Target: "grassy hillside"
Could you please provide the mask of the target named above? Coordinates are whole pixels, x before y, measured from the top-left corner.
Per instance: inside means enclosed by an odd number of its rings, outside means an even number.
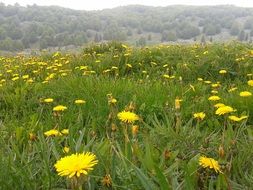
[[[21,55],[14,57],[0,57],[0,66],[0,189],[150,189],[248,189],[252,188],[253,166],[251,159],[253,155],[252,147],[253,123],[252,76],[253,72],[252,59],[253,54],[251,45],[235,43],[222,45],[215,44],[206,46],[194,45],[160,45],[148,48],[135,48],[116,43],[114,44],[102,44],[86,48],[80,55],[55,53],[51,55],[46,54],[35,57],[25,57]],[[87,175],[74,173],[72,177],[59,176],[55,164],[59,159],[71,155],[88,151],[94,153],[98,162]],[[72,166],[78,162],[73,160],[64,166],[75,167],[73,171],[80,166]]]
[[[46,7],[34,5],[26,7],[22,7],[18,5],[12,6],[7,6],[2,3],[0,7],[0,50],[15,51],[20,51],[26,49],[43,49],[53,47],[68,47],[73,48],[77,46],[81,46],[90,42],[96,42],[116,40],[125,41],[133,45],[144,46],[147,44],[158,44],[162,42],[182,42],[191,43],[195,41],[201,42],[214,41],[225,41],[234,39],[251,42],[253,34],[253,13],[252,8],[243,8],[231,6],[203,6],[199,7],[193,6],[181,6],[153,7],[134,5],[96,11],[80,11],[57,7]]]

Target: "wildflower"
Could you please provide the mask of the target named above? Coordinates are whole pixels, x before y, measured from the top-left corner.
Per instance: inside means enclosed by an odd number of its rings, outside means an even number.
[[[228,91],[228,92],[232,92],[238,89],[237,87],[232,87],[234,88],[230,88]]]
[[[219,96],[211,96],[207,99],[210,101],[217,101],[221,99]]]
[[[53,109],[53,111],[54,111],[58,112],[63,111],[67,109],[67,107],[62,105],[57,105],[59,106],[55,106]]]
[[[132,65],[131,64],[127,64],[125,65],[129,68],[132,68]]]
[[[117,102],[118,101],[114,98],[112,98],[108,100],[108,103],[111,104],[116,104]]]
[[[55,165],[53,166],[57,169],[56,170],[60,176],[66,176],[70,178],[74,177],[80,177],[83,173],[83,175],[87,175],[89,171],[93,170],[93,168],[98,162],[95,155],[94,154],[90,152],[85,152],[87,153],[78,153],[67,156],[64,157],[57,161]]]
[[[120,120],[125,123],[132,123],[138,120],[139,120],[138,114],[137,116],[135,113],[128,111],[123,111],[117,114],[117,115],[119,119]]]
[[[208,81],[204,81],[204,83],[209,84],[213,83],[212,82],[207,80]]]
[[[29,133],[29,140],[33,141],[36,140],[37,137],[36,136],[34,133]]]
[[[213,88],[216,88],[220,86],[220,84],[219,83],[215,83],[211,85]]]
[[[214,169],[216,173],[222,173],[219,165],[218,161],[217,161],[212,158],[210,158],[203,156],[202,155],[199,159],[199,166],[200,164],[203,168],[207,168]]]
[[[77,100],[75,100],[75,104],[85,104],[87,102],[85,100],[79,99]]]
[[[225,70],[221,70],[220,69],[219,74],[226,74],[228,72]]]
[[[242,91],[241,93],[240,91],[240,96],[243,97],[247,97],[252,96],[252,93],[247,91]]]
[[[218,94],[218,91],[216,90],[212,90],[211,93],[214,94]]]
[[[213,106],[216,108],[217,108],[225,106],[226,105],[222,103],[218,103]]]
[[[250,80],[246,83],[250,86],[253,86],[253,80]]]
[[[19,79],[19,77],[18,76],[13,78],[10,80],[15,81]]]
[[[102,185],[108,187],[110,187],[112,184],[112,180],[109,174],[106,174],[101,181]]]
[[[200,112],[198,113],[194,113],[194,118],[202,120],[205,118],[206,114],[204,112]]]
[[[48,137],[51,136],[61,136],[61,134],[58,130],[54,129],[51,129],[51,130],[44,132],[44,135]]]
[[[47,98],[42,101],[45,103],[51,103],[55,100],[51,98]]]
[[[69,133],[69,129],[64,129],[60,131],[62,132],[61,133],[64,135],[68,135]]]
[[[249,117],[247,116],[243,116],[239,117],[232,115],[228,117],[230,120],[238,122],[247,118]]]
[[[69,153],[70,149],[70,148],[65,146],[63,149],[64,154],[65,153]]]
[[[169,75],[165,74],[162,76],[167,79],[171,78],[170,77]]]
[[[203,81],[203,79],[201,78],[197,78],[198,81]]]
[[[232,107],[228,106],[221,106],[223,107],[219,107],[216,111],[215,114],[218,115],[223,115],[227,113],[230,113],[235,111]]]
[[[180,109],[180,102],[183,100],[176,98],[175,101],[175,109]]]

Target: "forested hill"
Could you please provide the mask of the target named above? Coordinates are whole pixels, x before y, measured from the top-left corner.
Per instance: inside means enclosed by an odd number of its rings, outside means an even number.
[[[253,36],[253,8],[243,8],[231,6],[204,6],[200,7],[194,6],[181,6],[153,7],[134,5],[96,11],[78,11],[54,6],[48,7],[39,6],[35,5],[26,7],[22,7],[17,4],[14,6],[7,6],[2,3],[0,6],[0,50],[15,51],[32,48],[44,49],[50,47],[80,46],[89,42],[95,42],[115,40],[126,41],[129,43],[139,45],[151,44],[165,42],[221,41],[235,39],[242,41],[250,41]]]

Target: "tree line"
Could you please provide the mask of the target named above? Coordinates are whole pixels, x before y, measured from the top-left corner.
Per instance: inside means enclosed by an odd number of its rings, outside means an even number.
[[[243,41],[251,41],[253,34],[253,8],[243,8],[231,6],[206,6],[202,7],[190,6],[177,6],[159,7],[139,6],[135,5],[97,11],[80,11],[54,6],[47,7],[34,5],[23,7],[18,4],[13,5],[6,5],[0,2],[0,50],[15,51],[32,48],[37,48],[42,49],[50,47],[62,47],[71,45],[80,46],[86,43],[91,42],[112,41],[110,40],[126,41],[141,46],[146,45],[146,43],[173,42],[184,40],[201,40],[203,41],[217,39],[227,33],[228,38],[234,38]]]

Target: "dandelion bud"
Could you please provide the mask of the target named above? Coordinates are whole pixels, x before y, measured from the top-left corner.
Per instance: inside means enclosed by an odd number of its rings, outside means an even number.
[[[132,132],[133,136],[137,135],[139,128],[139,126],[137,125],[133,125],[132,128]]]
[[[223,158],[225,154],[225,153],[224,149],[222,145],[220,145],[218,151],[220,157]]]

